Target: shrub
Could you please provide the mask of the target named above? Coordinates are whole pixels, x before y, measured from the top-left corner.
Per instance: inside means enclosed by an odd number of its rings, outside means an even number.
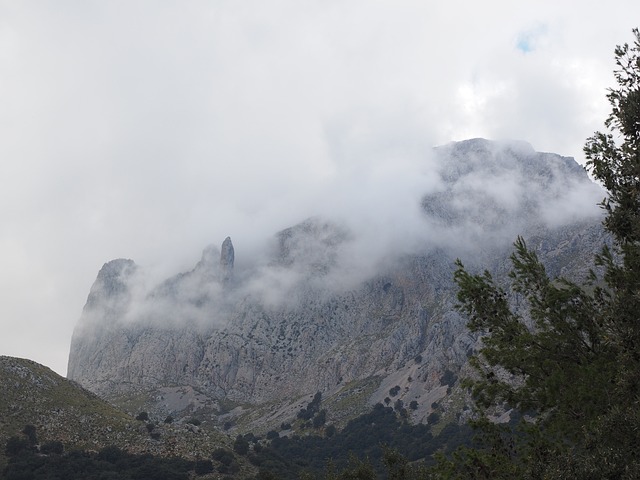
[[[230,450],[223,448],[218,448],[212,452],[212,457],[213,459],[225,465],[231,465],[235,458],[233,454]]]
[[[54,454],[60,455],[64,453],[64,445],[59,441],[48,441],[41,445],[40,449],[40,453],[47,455]]]
[[[441,386],[448,385],[446,386],[452,387],[455,383],[457,381],[457,377],[451,370],[447,369],[444,373],[442,377],[440,378],[440,382]]]
[[[8,439],[5,448],[5,452],[8,457],[15,456],[21,453],[26,450],[30,450],[30,446],[28,440],[23,437],[13,436]]]
[[[108,446],[99,451],[97,459],[110,463],[114,464],[128,455],[119,448],[115,446]]]
[[[214,471],[213,463],[209,460],[197,460],[194,466],[194,470],[197,475],[204,475],[210,473]]]
[[[318,428],[325,424],[326,420],[326,411],[327,410],[323,409],[314,417],[313,422],[313,426],[314,428]]]
[[[235,452],[241,455],[246,455],[249,449],[249,444],[247,440],[243,437],[240,434],[236,439],[234,443],[233,448]]]
[[[149,419],[148,413],[146,411],[142,411],[134,418],[139,421],[148,421]]]
[[[22,433],[26,435],[30,445],[33,446],[37,445],[38,442],[36,434],[36,427],[32,425],[25,425],[22,431]]]
[[[439,416],[436,412],[432,412],[427,418],[427,423],[430,425],[436,424],[439,420]]]

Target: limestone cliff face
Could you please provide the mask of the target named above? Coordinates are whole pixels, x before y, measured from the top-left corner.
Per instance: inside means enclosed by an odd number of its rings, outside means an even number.
[[[444,371],[459,369],[474,350],[477,340],[465,328],[466,320],[457,313],[453,278],[453,260],[460,255],[466,263],[502,275],[508,270],[509,245],[522,232],[553,274],[585,277],[593,254],[605,239],[597,217],[578,215],[565,198],[568,192],[587,196],[593,187],[583,170],[572,159],[536,152],[524,144],[497,144],[482,139],[452,144],[437,150],[439,187],[418,199],[430,228],[443,230],[439,243],[435,241],[416,252],[398,254],[373,273],[355,282],[347,282],[349,262],[343,261],[353,236],[347,227],[316,217],[278,233],[268,262],[252,271],[232,273],[235,253],[229,237],[223,243],[219,255],[215,246],[207,249],[198,265],[190,272],[173,277],[142,296],[135,293],[135,264],[127,259],[109,262],[100,270],[72,339],[68,376],[101,396],[173,386],[190,386],[211,397],[255,404],[285,400],[320,391],[330,394],[345,390],[352,382],[375,377],[380,387],[370,395],[371,401],[382,401],[389,386],[404,385],[400,397],[415,399],[439,399]]]

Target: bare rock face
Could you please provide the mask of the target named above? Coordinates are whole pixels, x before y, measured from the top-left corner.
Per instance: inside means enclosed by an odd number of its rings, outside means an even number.
[[[222,277],[223,282],[226,282],[230,280],[233,274],[234,260],[235,257],[234,248],[230,237],[226,237],[222,244],[220,258],[220,266]]]
[[[352,276],[353,232],[326,219],[313,218],[276,234],[270,259],[253,270],[233,273],[235,253],[230,237],[224,239],[217,264],[215,247],[210,247],[192,271],[174,276],[141,297],[135,285],[135,263],[120,259],[104,265],[95,281],[72,340],[68,377],[104,397],[184,386],[214,400],[225,399],[253,405],[280,403],[319,391],[339,397],[363,382],[376,385],[365,395],[368,402],[383,401],[389,389],[398,386],[398,398],[429,405],[447,394],[442,382],[446,372],[458,372],[477,347],[477,339],[468,332],[465,319],[455,310],[456,290],[453,282],[454,258],[461,257],[467,266],[490,270],[500,279],[509,268],[510,244],[522,232],[552,274],[585,279],[593,255],[606,239],[597,216],[582,214],[567,204],[567,195],[575,191],[596,203],[601,197],[579,165],[569,158],[536,152],[527,144],[500,144],[478,139],[437,148],[439,188],[415,199],[431,229],[441,229],[443,241],[410,253],[394,252],[395,259],[354,283],[344,279]],[[423,420],[431,411],[421,408],[412,413],[414,422]]]
[[[91,311],[97,309],[103,309],[107,304],[110,309],[114,309],[114,315],[117,315],[122,309],[126,309],[128,301],[130,300],[129,289],[129,281],[135,273],[137,268],[135,264],[132,260],[124,259],[118,259],[105,263],[99,272],[96,280],[90,291],[85,308],[85,310]]]

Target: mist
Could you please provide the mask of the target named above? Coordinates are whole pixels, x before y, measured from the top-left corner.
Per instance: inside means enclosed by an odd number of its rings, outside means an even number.
[[[440,176],[431,171],[431,147],[466,138],[523,139],[539,150],[574,156],[581,164],[584,139],[601,127],[607,111],[606,88],[611,85],[613,46],[627,40],[640,6],[632,0],[616,0],[609,9],[576,1],[506,5],[502,2],[428,4],[418,1],[278,2],[153,2],[146,0],[101,2],[69,0],[17,2],[0,0],[0,159],[2,288],[3,354],[29,357],[64,372],[71,334],[99,268],[111,258],[132,258],[148,272],[150,285],[194,267],[204,246],[231,236],[238,253],[237,268],[260,263],[261,252],[277,232],[316,214],[345,225],[353,232],[341,264],[353,263],[352,273],[383,258],[388,250],[410,252],[429,242],[448,244],[461,238],[460,231],[434,238],[429,223],[419,223],[421,194],[439,189]]]
[[[137,326],[177,329],[192,328],[199,330],[222,329],[249,302],[259,310],[276,311],[295,309],[311,298],[321,301],[356,290],[365,282],[399,268],[407,257],[436,253],[479,265],[493,252],[503,252],[519,236],[539,236],[565,226],[580,224],[597,225],[604,217],[597,203],[605,193],[572,158],[536,152],[531,145],[521,142],[474,139],[423,151],[389,147],[384,155],[371,154],[371,168],[340,172],[317,192],[316,211],[309,211],[309,216],[279,231],[273,231],[260,245],[254,237],[248,242],[240,236],[232,239],[238,246],[250,245],[249,250],[236,247],[231,259],[232,270],[227,271],[219,248],[214,244],[206,247],[197,265],[182,272],[173,272],[169,278],[158,278],[158,270],[139,267],[134,273],[124,272],[128,293],[126,300],[116,299],[124,308],[115,321],[128,327]],[[115,300],[105,294],[107,310]],[[96,321],[101,322],[99,309]]]

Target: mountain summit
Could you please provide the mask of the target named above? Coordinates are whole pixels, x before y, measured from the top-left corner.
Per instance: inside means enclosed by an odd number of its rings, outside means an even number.
[[[190,272],[180,274],[143,293],[136,283],[138,268],[130,259],[108,262],[99,272],[73,336],[69,361],[69,377],[102,397],[117,400],[143,394],[151,407],[174,416],[200,410],[220,425],[271,426],[291,418],[316,392],[322,392],[335,421],[355,415],[376,402],[400,401],[414,406],[408,414],[412,422],[424,422],[438,404],[459,394],[456,378],[478,343],[456,310],[456,293],[452,279],[455,257],[461,257],[467,265],[487,269],[499,275],[507,270],[511,242],[522,233],[552,273],[578,277],[586,275],[592,254],[603,242],[597,203],[602,195],[574,159],[535,151],[529,144],[475,139],[435,148],[431,160],[431,177],[422,196],[414,200],[420,215],[408,231],[416,231],[416,238],[399,239],[383,259],[368,257],[366,245],[374,245],[377,239],[339,221],[315,217],[277,233],[265,262],[234,272],[235,251],[229,237],[222,244],[219,264],[204,269],[205,259],[214,256],[215,246],[205,250],[202,261]],[[189,403],[172,401],[184,388],[194,393]]]

